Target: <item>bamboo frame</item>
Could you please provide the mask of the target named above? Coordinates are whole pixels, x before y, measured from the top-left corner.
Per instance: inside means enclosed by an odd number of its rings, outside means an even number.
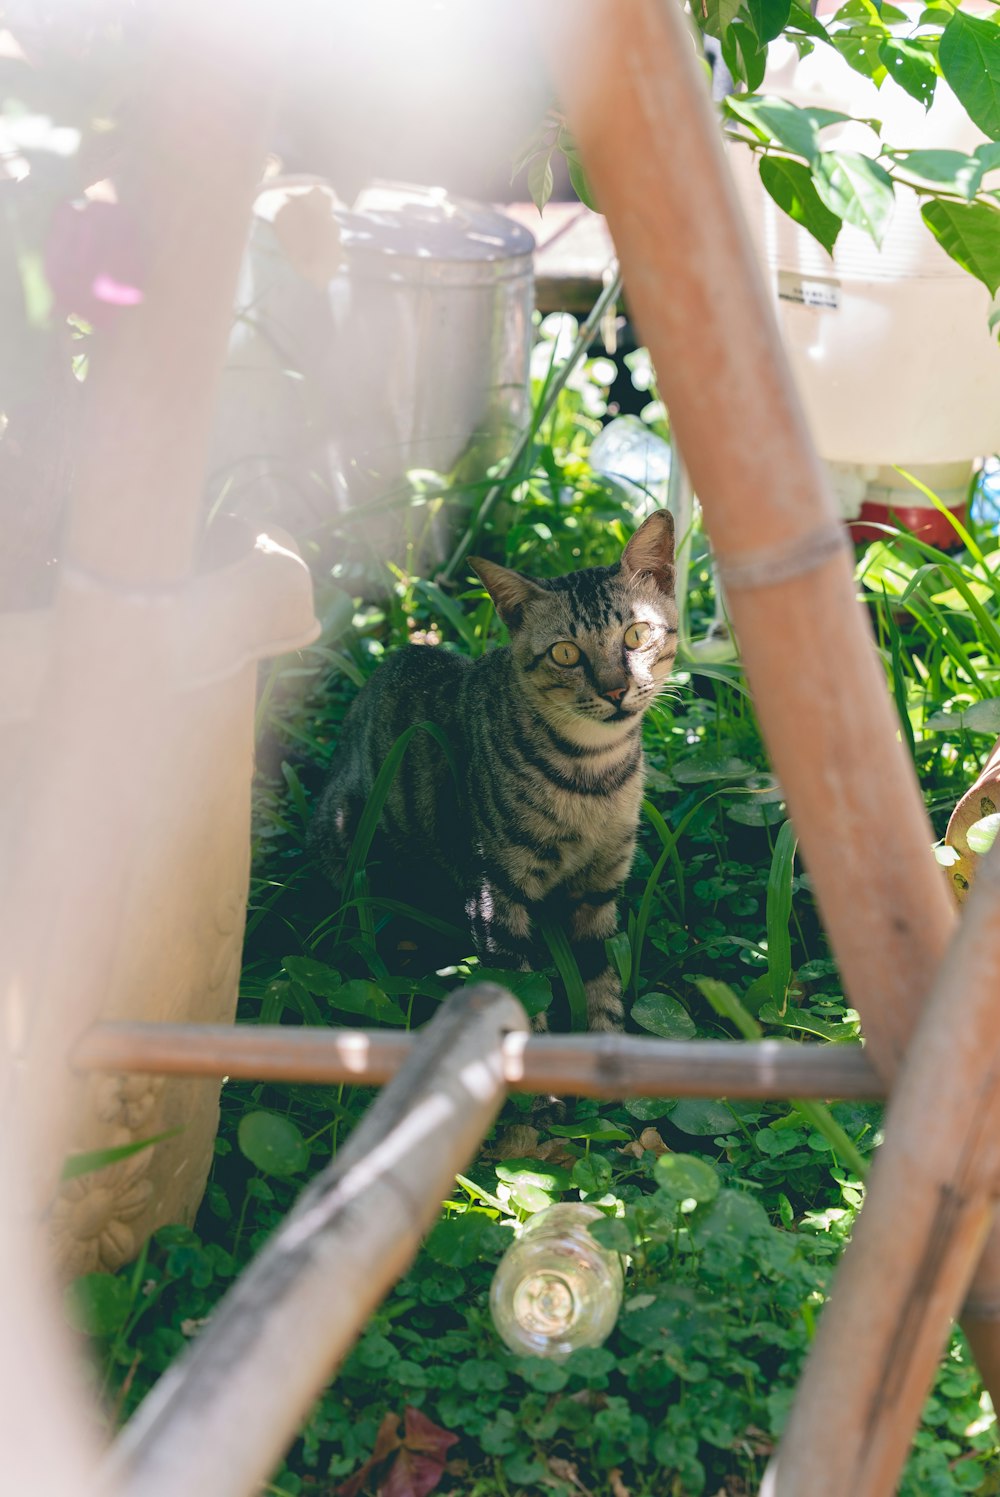
[[[779,1041],[670,1041],[621,1035],[536,1035],[526,1040],[518,1033],[508,1037],[501,1049],[505,1083],[511,1091],[610,1098],[636,1096],[763,1098],[783,1097],[877,1099],[885,1092],[861,1045],[818,1046]],[[391,1031],[118,1022],[96,1025],[79,1040],[71,1057],[75,1069],[87,1072],[142,1073],[375,1086],[389,1082],[408,1061],[423,1034]]]
[[[245,1497],[265,1481],[314,1400],[380,1300],[413,1259],[458,1171],[465,1169],[504,1100],[503,1040],[527,1031],[524,1009],[507,991],[485,983],[453,995],[419,1037],[404,1066],[378,1098],[332,1162],[306,1189],[287,1218],[220,1304],[196,1342],[157,1384],[114,1446],[107,1473],[120,1497],[173,1497],[202,1491],[216,1497]]]
[[[930,852],[931,834],[912,768],[897,741],[896,725],[868,629],[856,604],[850,565],[833,550],[838,520],[826,480],[813,451],[725,164],[716,126],[680,7],[648,0],[617,7],[608,0],[590,0],[586,7],[561,8],[551,58],[592,185],[611,226],[635,319],[657,367],[662,392],[718,550],[720,568],[774,766],[785,790],[849,996],[860,1011],[873,1062],[888,1084],[894,1079],[928,988],[955,928],[955,912]],[[995,1403],[1000,1400],[1000,1243],[993,1228],[964,1322]],[[857,1444],[871,1433],[864,1419],[835,1439],[819,1405],[811,1404],[811,1426],[822,1439],[812,1445],[809,1480],[778,1478],[780,1494],[814,1490],[820,1468],[830,1492],[853,1490],[843,1473],[858,1469]],[[875,1300],[901,1264],[932,1250],[931,1239],[897,1237],[887,1239],[867,1290]],[[839,1341],[824,1371],[826,1389],[851,1386],[858,1358]],[[971,1058],[963,1045],[951,1051],[956,1083],[969,1082]],[[955,1117],[943,1148],[957,1164],[962,1141]],[[901,1403],[893,1410],[894,1436],[912,1429]],[[893,848],[873,880],[872,847]]]

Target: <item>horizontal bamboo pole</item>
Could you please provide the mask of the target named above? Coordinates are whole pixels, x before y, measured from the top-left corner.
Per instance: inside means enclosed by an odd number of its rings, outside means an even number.
[[[538,1035],[527,1039],[519,1033],[508,1036],[500,1050],[507,1088],[520,1092],[614,1098],[627,1096],[875,1099],[884,1095],[881,1083],[861,1045],[809,1045],[777,1041],[673,1041],[617,1035]],[[254,1026],[226,1026],[118,1022],[96,1025],[81,1038],[73,1053],[73,1067],[83,1071],[143,1073],[376,1086],[390,1081],[409,1060],[423,1033]]]
[[[485,983],[452,995],[412,1048],[405,1066],[377,1099],[331,1163],[305,1190],[294,1208],[213,1313],[209,1323],[179,1361],[162,1376],[113,1447],[107,1473],[120,1497],[188,1497],[195,1493],[241,1497],[261,1489],[308,1410],[380,1300],[411,1261],[459,1171],[466,1168],[504,1099],[502,1047],[505,1036],[526,1029],[524,1010],[505,990]]]

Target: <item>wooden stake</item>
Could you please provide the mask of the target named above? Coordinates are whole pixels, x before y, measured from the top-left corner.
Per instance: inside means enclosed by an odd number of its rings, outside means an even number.
[[[381,1094],[330,1165],[310,1185],[257,1258],[239,1278],[190,1349],[162,1377],[114,1446],[109,1474],[120,1497],[189,1497],[193,1493],[241,1497],[260,1488],[374,1308],[413,1258],[457,1172],[466,1168],[503,1101],[503,1039],[526,1031],[525,1011],[507,992],[489,983],[453,994],[421,1036],[403,1069]]]

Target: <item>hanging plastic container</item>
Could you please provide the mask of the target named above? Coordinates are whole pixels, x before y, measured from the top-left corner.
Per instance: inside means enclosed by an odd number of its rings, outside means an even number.
[[[529,232],[490,207],[451,197],[442,189],[375,183],[349,209],[320,178],[286,178],[273,181],[258,195],[218,417],[212,495],[253,518],[277,517],[294,535],[320,537],[332,519],[367,512],[356,526],[365,552],[398,559],[415,512],[424,562],[438,560],[447,538],[411,505],[410,475],[417,469],[451,477],[453,491],[480,482],[516,439],[529,417],[528,366],[531,337],[534,242]]]
[[[916,489],[893,471],[893,464],[908,469],[939,494],[951,511],[962,516],[974,459],[1000,446],[1000,351],[988,325],[991,300],[988,291],[944,253],[922,221],[917,195],[900,187],[881,249],[861,230],[844,223],[831,256],[776,206],[762,187],[752,154],[740,145],[729,150],[736,183],[773,293],[778,319],[818,452],[829,464],[846,517],[878,522],[898,520],[937,544],[955,539],[949,521]],[[883,140],[893,148],[974,150],[984,140],[940,77],[930,110],[895,86],[874,87],[830,48],[821,47],[801,60],[792,44],[774,43],[761,92],[790,100],[798,106],[838,110],[856,117],[851,123],[828,125],[821,133],[822,148],[873,152],[875,137],[857,118],[881,119]],[[858,538],[880,533],[860,528]]]
[[[605,1342],[620,1312],[623,1288],[622,1261],[618,1254],[602,1247],[589,1233],[589,1223],[604,1219],[604,1213],[585,1203],[558,1203],[536,1214],[522,1227],[519,1237],[501,1259],[490,1289],[490,1310],[496,1329],[509,1348],[518,1353],[559,1359],[582,1347],[595,1347]]]

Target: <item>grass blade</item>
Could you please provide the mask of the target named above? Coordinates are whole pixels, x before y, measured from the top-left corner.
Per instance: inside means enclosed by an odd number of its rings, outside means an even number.
[[[588,1030],[588,1010],[586,990],[568,936],[562,927],[547,920],[539,920],[539,927],[548,946],[554,964],[564,985],[571,1015],[571,1029],[575,1032]]]
[[[797,841],[791,821],[784,821],[777,836],[767,885],[766,906],[766,923],[768,943],[768,974],[772,1001],[780,1013],[784,1011],[791,974],[790,922],[792,899],[792,879]]]

